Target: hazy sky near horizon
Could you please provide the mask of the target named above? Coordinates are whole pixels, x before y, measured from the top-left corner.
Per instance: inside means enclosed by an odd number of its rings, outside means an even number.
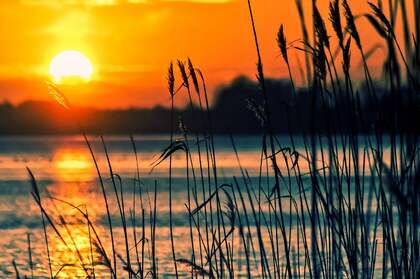
[[[167,80],[167,68],[170,61],[184,60],[188,57],[204,72],[210,91],[214,92],[220,84],[227,83],[236,76],[243,74],[254,77],[256,57],[246,0],[57,0],[7,0],[0,5],[0,101],[6,100],[17,103],[27,100],[50,100],[44,81],[51,79],[48,70],[52,57],[64,50],[77,50],[85,54],[93,63],[94,73],[89,82],[61,86],[70,101],[78,105],[108,108],[137,107],[150,107],[156,105],[168,105]],[[286,77],[287,72],[276,45],[276,34],[281,22],[285,25],[286,36],[289,41],[300,39],[301,35],[298,16],[293,0],[253,0],[253,5],[262,51],[266,75],[274,77]],[[368,10],[365,0],[352,0],[355,14]],[[366,27],[362,35],[368,48],[376,43]],[[328,0],[318,0],[319,10],[328,19]],[[311,16],[310,0],[303,0],[307,19]],[[185,99],[180,95],[177,105],[181,105]]]

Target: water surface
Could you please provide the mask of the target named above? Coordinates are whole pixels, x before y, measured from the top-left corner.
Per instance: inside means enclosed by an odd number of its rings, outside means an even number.
[[[93,232],[89,230],[79,212],[70,205],[77,206],[89,215],[108,253],[111,251],[105,202],[97,170],[84,138],[80,136],[41,136],[37,137],[0,137],[0,144],[0,260],[0,277],[14,277],[13,260],[24,275],[30,275],[29,258],[30,253],[36,275],[49,277],[48,254],[51,260],[51,272],[61,278],[86,278],[80,263],[97,262],[95,274],[108,274],[105,267],[99,263],[103,260],[94,248],[90,236]],[[136,155],[129,137],[107,135],[104,139],[120,197],[124,199],[129,230],[129,249],[135,264],[136,236],[137,241],[143,237],[150,241],[152,236],[149,223],[156,193],[156,255],[159,267],[159,274],[165,277],[173,275],[172,253],[170,247],[169,225],[168,160],[153,169],[153,164],[169,142],[169,135],[135,136]],[[207,185],[207,178],[212,176],[213,169],[208,167],[206,157],[207,147],[201,142],[202,161],[201,168],[195,140],[189,140],[189,147],[192,159],[188,161],[189,166],[194,165],[187,173],[185,152],[180,151],[173,154],[172,167],[173,186],[172,202],[175,247],[177,259],[191,259],[190,226],[186,207],[188,203],[188,187],[199,189],[191,199],[203,202],[202,185]],[[269,195],[274,183],[268,174],[263,182],[258,177],[265,174],[271,167],[270,159],[265,160],[265,164],[259,164],[265,157],[261,149],[261,136],[240,136],[234,138],[239,157],[234,153],[230,137],[215,137],[218,184],[234,184],[234,175],[243,188],[241,166],[252,192]],[[113,224],[117,253],[124,256],[125,248],[121,219],[104,147],[99,137],[90,136],[89,140],[98,166],[108,199],[111,220]],[[67,246],[57,237],[52,228],[48,226],[49,251],[46,247],[40,211],[31,194],[32,189],[26,168],[30,168],[37,179],[44,205],[56,222],[60,222],[59,216],[66,220],[66,226],[60,226]],[[304,174],[310,170],[305,158],[306,153],[302,138],[296,137],[294,144],[301,156],[300,172]],[[236,263],[237,277],[246,276],[244,252],[239,250]],[[279,159],[279,166],[282,173],[287,175],[293,163],[293,156],[284,160]],[[265,202],[258,211],[271,221],[269,205]],[[291,143],[287,137],[279,137],[280,147],[292,147]],[[291,204],[285,203],[284,210],[292,219],[295,212]],[[231,241],[239,248],[241,239],[235,230]],[[151,252],[150,242],[143,246],[147,263]],[[298,248],[299,233],[293,226],[293,241]],[[249,214],[250,203],[246,202],[241,208],[241,214]],[[257,253],[251,269],[260,270]],[[311,185],[310,176],[303,176],[304,185]],[[297,185],[290,181],[289,190],[296,193]],[[262,240],[270,248],[269,238],[266,233]],[[250,220],[250,231],[255,232],[255,224]],[[181,274],[188,275],[188,269],[180,269]],[[28,237],[31,241],[31,253],[28,252]],[[143,217],[147,224],[144,228],[140,225]],[[321,160],[317,165],[322,172],[323,165]],[[81,254],[82,260],[75,252],[76,248]],[[284,195],[289,189],[283,188]],[[120,270],[123,264],[119,261]]]

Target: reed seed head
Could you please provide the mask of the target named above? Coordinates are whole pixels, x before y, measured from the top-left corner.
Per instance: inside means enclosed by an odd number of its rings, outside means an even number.
[[[172,98],[174,95],[174,85],[175,81],[173,67],[173,63],[171,62],[168,69],[168,89],[171,96]]]
[[[188,63],[189,73],[191,78],[193,82],[194,87],[197,94],[201,93],[200,92],[200,90],[197,77],[194,66],[193,65],[190,58],[188,58]]]
[[[358,48],[361,49],[362,49],[362,47],[360,37],[356,26],[354,17],[350,7],[347,1],[348,0],[343,0],[343,7],[345,11],[345,14],[347,23],[347,27],[351,35],[354,39]]]
[[[332,24],[334,30],[339,41],[340,45],[344,46],[344,37],[342,29],[342,25],[341,21],[340,10],[339,0],[335,0],[329,3],[329,18]]]
[[[183,79],[183,85],[187,88],[189,88],[189,84],[188,75],[187,75],[184,62],[183,62],[179,60],[178,61],[178,67],[180,71],[182,79]]]
[[[329,39],[325,25],[325,24],[319,11],[317,7],[315,6],[314,5],[314,10],[313,12],[315,31],[317,35],[319,40],[323,43],[322,44],[328,48],[330,47],[329,40]]]
[[[289,63],[288,59],[287,50],[287,43],[286,38],[284,34],[284,29],[283,24],[281,24],[277,36],[277,40],[278,46],[281,52],[281,54],[283,58],[287,65]]]

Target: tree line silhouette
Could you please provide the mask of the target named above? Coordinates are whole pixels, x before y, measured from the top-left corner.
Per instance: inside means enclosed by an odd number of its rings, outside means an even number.
[[[329,96],[328,92],[321,98],[314,98],[313,93],[305,89],[297,89],[295,94],[290,82],[280,79],[266,79],[269,104],[273,120],[273,130],[277,133],[302,133],[309,132],[315,122],[315,130],[321,133],[332,131],[371,133],[375,131],[390,132],[395,125],[403,131],[410,133],[420,133],[420,125],[415,125],[420,116],[419,103],[417,97],[410,95],[412,91],[401,89],[402,92],[391,92],[379,89],[376,93],[374,105],[370,103],[361,85],[356,99],[349,96]],[[159,106],[150,109],[138,108],[106,110],[76,107],[69,112],[54,102],[28,101],[15,106],[7,102],[0,103],[0,133],[4,135],[29,134],[78,134],[82,128],[88,133],[112,134],[143,133],[169,133],[171,125],[170,120],[171,115],[170,108]],[[245,76],[240,76],[218,89],[211,110],[211,124],[214,132],[220,134],[252,134],[263,133],[263,100],[258,83]],[[184,128],[196,131],[200,131],[208,127],[203,127],[199,114],[199,108],[187,107],[175,109],[175,124],[183,123]]]

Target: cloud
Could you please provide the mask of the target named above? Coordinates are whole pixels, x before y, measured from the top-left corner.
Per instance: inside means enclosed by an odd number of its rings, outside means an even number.
[[[182,2],[199,3],[216,4],[221,4],[226,3],[235,2],[235,0],[159,0],[156,2]],[[135,1],[137,0],[132,0]]]
[[[21,0],[20,2],[25,5],[46,5],[50,6],[63,5],[77,5],[98,6],[104,6],[115,5],[123,3],[145,3],[149,0],[128,0],[124,1],[116,0],[57,0],[53,1],[49,0]]]
[[[168,2],[182,2],[197,3],[216,4],[220,4],[233,2],[236,0],[57,0],[53,1],[49,0],[20,0],[20,3],[27,5],[47,5],[51,6],[64,5],[74,5],[97,6],[108,6],[124,4],[146,4]]]

